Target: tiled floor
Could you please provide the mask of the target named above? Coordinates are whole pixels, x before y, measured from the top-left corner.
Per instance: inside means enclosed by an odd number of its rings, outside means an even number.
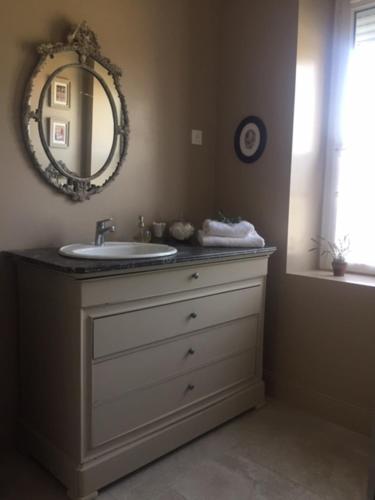
[[[124,479],[109,486],[100,492],[98,500],[365,500],[366,494],[369,440],[365,437],[296,410],[272,400],[264,409],[248,413],[213,431]],[[66,500],[64,488],[33,461],[14,453],[0,464],[0,500]]]

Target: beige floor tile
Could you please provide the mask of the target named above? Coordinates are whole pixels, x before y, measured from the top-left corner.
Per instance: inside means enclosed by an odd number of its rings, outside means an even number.
[[[68,500],[66,493],[66,488],[34,460],[15,451],[14,451],[0,457],[0,500]],[[104,489],[98,496],[98,500],[115,500]]]
[[[173,487],[188,500],[250,500],[251,496],[249,481],[244,476],[211,461],[201,461],[192,468],[185,474],[176,479]]]
[[[369,440],[365,437],[306,414],[283,404],[273,401],[264,408],[255,412],[249,412],[151,464],[131,475],[101,490],[98,500],[364,500],[366,489],[369,448]],[[66,500],[65,488],[33,460],[12,452],[0,461],[0,500]]]
[[[12,452],[0,458],[0,500],[66,500],[66,495],[64,487],[51,475],[41,467],[33,460],[16,452]]]
[[[301,487],[256,464],[245,463],[230,456],[225,456],[214,462],[210,461],[203,461],[198,464],[187,473],[176,480],[173,487],[188,500],[299,500],[303,498],[311,500],[319,500],[319,498]]]
[[[296,412],[276,408],[257,414],[253,422],[248,421],[248,428],[242,430],[243,443],[232,451],[235,455],[263,465],[284,477],[294,481],[323,498],[339,500],[361,500],[365,498],[368,460],[368,439],[344,430],[322,420]],[[347,434],[349,439],[345,440]]]
[[[115,500],[123,500],[154,499],[161,495],[169,486],[174,480],[178,476],[186,470],[178,456],[179,451],[178,451],[163,457],[146,466],[123,479],[121,479],[106,488],[107,492],[112,495]]]
[[[300,485],[279,475],[263,466],[240,457],[233,450],[218,460],[218,462],[228,469],[235,471],[248,479],[251,493],[251,498],[258,500],[295,500],[300,499],[319,500],[319,497],[304,488]]]
[[[172,488],[170,488],[167,490],[154,500],[188,500],[184,496],[174,489]]]

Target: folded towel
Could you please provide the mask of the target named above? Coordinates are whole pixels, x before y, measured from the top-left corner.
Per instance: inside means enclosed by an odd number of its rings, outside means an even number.
[[[209,236],[227,237],[234,238],[241,238],[247,236],[249,233],[254,231],[254,226],[250,223],[246,221],[242,221],[238,223],[230,224],[221,222],[214,220],[206,219],[203,223],[203,230],[206,235]]]
[[[244,247],[261,248],[265,246],[265,241],[255,230],[249,233],[245,236],[241,238],[231,237],[226,237],[214,236],[206,235],[203,230],[198,230],[197,237],[200,244],[201,245],[206,247],[210,246],[223,247]]]

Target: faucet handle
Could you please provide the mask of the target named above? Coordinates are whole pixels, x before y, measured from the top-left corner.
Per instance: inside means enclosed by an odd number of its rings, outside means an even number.
[[[97,228],[104,228],[107,222],[108,223],[109,223],[113,221],[113,218],[111,217],[108,218],[100,220],[99,219],[96,223]]]
[[[103,219],[96,222],[95,243],[96,246],[100,246],[104,245],[105,233],[110,232],[115,232],[116,228],[115,225],[107,225],[107,223],[110,223],[114,220],[111,218],[106,218],[108,219]]]

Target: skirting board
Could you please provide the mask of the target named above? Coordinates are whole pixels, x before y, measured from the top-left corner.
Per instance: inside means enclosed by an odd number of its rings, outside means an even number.
[[[337,400],[327,395],[299,385],[291,380],[266,370],[264,374],[267,395],[273,397],[286,401],[294,405],[315,415],[352,430],[366,435],[370,435],[372,422],[371,417],[372,414],[370,409],[355,406],[343,401]]]
[[[146,439],[140,440],[129,446],[125,446],[77,467],[65,456],[48,442],[26,427],[21,428],[28,451],[48,469],[77,497],[83,497],[169,452],[236,416],[250,409],[262,405],[264,401],[264,382],[259,382],[250,388],[237,393],[208,408],[189,417],[160,432],[155,433]]]

